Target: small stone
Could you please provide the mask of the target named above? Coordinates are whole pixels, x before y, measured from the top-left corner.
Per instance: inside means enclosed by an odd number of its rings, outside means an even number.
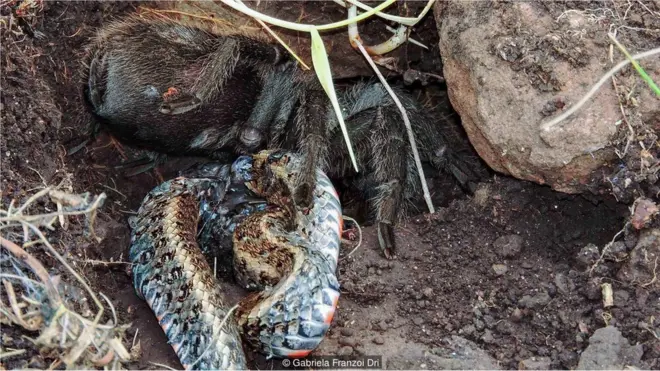
[[[497,276],[500,276],[506,273],[508,269],[506,265],[502,264],[493,264],[492,267],[493,270]]]
[[[523,261],[525,262],[522,262],[521,267],[525,269],[532,269],[534,267],[533,264],[527,261]]]
[[[490,330],[486,330],[481,338],[481,339],[484,343],[491,344],[495,342],[495,340]]]
[[[372,267],[368,268],[368,274],[371,275],[375,274],[376,273],[376,269],[377,268]]]
[[[353,354],[353,347],[349,346],[343,346],[338,350],[337,355],[342,356],[348,356]]]
[[[381,269],[377,269],[376,272],[376,274],[380,276],[381,274],[382,276],[383,271]]]
[[[508,335],[513,333],[514,329],[512,323],[506,320],[503,320],[498,323],[496,327],[498,332],[502,334]]]
[[[382,337],[378,336],[376,337],[374,337],[372,341],[373,341],[374,345],[375,344],[381,345],[384,344],[384,341]]]
[[[461,333],[468,336],[473,334],[476,330],[475,326],[473,325],[467,325],[460,330]]]
[[[548,357],[533,357],[520,361],[518,367],[519,370],[546,370],[551,369],[551,359]]]
[[[387,330],[389,326],[388,325],[385,321],[380,321],[377,325],[377,329],[381,331],[385,331]]]
[[[522,311],[518,308],[515,308],[511,316],[512,321],[516,322],[520,322],[522,320],[523,316],[523,315]]]
[[[422,292],[425,297],[427,298],[431,298],[433,294],[433,289],[429,287],[425,287]]]
[[[495,318],[492,316],[487,314],[483,316],[483,319],[486,325],[486,327],[491,328],[494,326],[495,326],[496,322]]]
[[[424,320],[420,317],[414,317],[413,319],[413,323],[418,326],[423,324],[424,322]]]
[[[344,336],[349,337],[354,335],[355,333],[355,331],[353,329],[349,328],[341,328],[340,332],[342,336]]]
[[[346,291],[350,292],[354,291],[355,285],[352,281],[347,281],[341,284],[343,285],[342,289],[346,290]]]
[[[485,323],[481,320],[477,318],[475,318],[474,320],[473,318],[473,323],[476,329],[480,331],[484,329],[485,327]]]
[[[420,308],[424,308],[425,306],[426,305],[424,300],[419,300],[418,302],[417,300],[417,304]]]
[[[624,290],[618,290],[614,292],[614,305],[618,307],[624,307],[628,301],[630,297],[630,295],[628,291]]]
[[[570,278],[569,278],[565,275],[561,273],[557,273],[554,280],[555,286],[556,286],[558,291],[564,295],[569,295],[571,291],[575,290],[575,285]]]
[[[503,257],[508,258],[514,257],[518,255],[521,251],[523,246],[523,238],[518,235],[513,234],[500,237],[493,242],[493,246],[498,254]]]
[[[600,253],[599,249],[596,245],[592,244],[588,244],[588,245],[581,249],[576,259],[580,264],[584,268],[592,266],[600,257]]]
[[[526,308],[531,309],[539,309],[543,307],[549,303],[551,299],[549,295],[546,291],[542,291],[532,297],[528,295],[523,296],[518,303],[520,305]]]
[[[341,345],[346,346],[355,347],[357,343],[355,339],[354,338],[342,337],[338,339],[338,343]]]

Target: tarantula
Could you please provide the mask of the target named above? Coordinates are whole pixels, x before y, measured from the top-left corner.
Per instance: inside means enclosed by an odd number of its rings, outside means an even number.
[[[329,100],[313,72],[301,71],[282,48],[253,35],[237,33],[211,33],[199,27],[159,18],[130,17],[100,31],[90,49],[84,92],[85,100],[100,123],[121,140],[156,152],[174,155],[201,155],[217,159],[252,153],[265,148],[294,150],[304,154],[306,174],[297,186],[295,202],[310,203],[315,181],[315,168],[320,167],[332,178],[354,177],[354,183],[368,198],[378,226],[379,243],[387,258],[393,258],[395,249],[393,227],[405,214],[405,205],[421,195],[419,179],[406,132],[399,110],[380,82],[360,83],[338,92],[340,103],[361,170],[355,177],[338,122]],[[454,176],[464,188],[479,177],[466,161],[450,148],[438,122],[412,97],[397,88],[396,93],[406,109],[412,125],[422,160]]]

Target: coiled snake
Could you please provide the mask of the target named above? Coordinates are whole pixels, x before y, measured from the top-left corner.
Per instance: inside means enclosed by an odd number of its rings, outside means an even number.
[[[263,151],[252,156],[242,156],[230,166],[208,166],[193,177],[179,177],[164,183],[152,190],[145,198],[136,217],[131,219],[132,235],[130,259],[133,264],[133,278],[136,291],[150,306],[185,369],[245,369],[247,363],[241,340],[264,353],[268,357],[304,357],[317,347],[327,331],[334,315],[339,295],[339,284],[335,275],[342,227],[342,211],[336,192],[327,176],[318,170],[313,206],[309,209],[299,208],[293,201],[291,195],[300,173],[300,158],[293,154],[281,151]],[[241,300],[233,314],[223,296],[223,287],[216,278],[198,243],[198,231],[208,225],[233,228],[234,269],[237,281],[246,288],[260,289]],[[245,188],[255,196],[266,200],[267,205],[228,216],[221,211],[247,205]],[[212,241],[202,241],[202,247],[211,248]]]

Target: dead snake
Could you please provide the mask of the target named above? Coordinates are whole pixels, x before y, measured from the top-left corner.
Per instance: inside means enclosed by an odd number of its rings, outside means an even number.
[[[291,194],[299,175],[300,158],[291,153],[280,151],[264,151],[252,156],[242,156],[229,167],[208,167],[193,177],[179,177],[155,187],[144,199],[137,215],[130,220],[132,231],[130,253],[135,290],[152,310],[185,369],[246,369],[246,359],[241,340],[270,357],[304,357],[318,346],[328,329],[335,311],[339,294],[336,272],[342,225],[342,210],[336,191],[325,174],[319,170],[311,208],[303,209],[294,204]],[[233,228],[234,269],[237,281],[246,288],[259,289],[239,302],[233,314],[224,298],[222,285],[216,278],[198,243],[198,232],[201,226],[215,225]],[[232,217],[225,212],[240,204],[247,205],[242,184],[255,196],[265,199],[267,206],[256,211],[248,208]]]

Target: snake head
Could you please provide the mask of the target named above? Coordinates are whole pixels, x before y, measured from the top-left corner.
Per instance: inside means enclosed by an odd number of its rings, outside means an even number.
[[[257,153],[252,156],[252,166],[251,171],[252,179],[245,184],[251,191],[261,196],[267,196],[274,193],[285,194],[289,194],[291,189],[292,180],[297,173],[295,167],[297,157],[291,153],[283,150],[265,150]]]

